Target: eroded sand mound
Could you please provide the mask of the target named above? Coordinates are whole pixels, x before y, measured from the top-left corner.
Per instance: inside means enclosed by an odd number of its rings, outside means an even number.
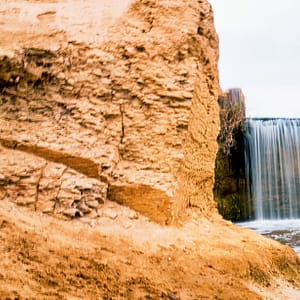
[[[82,219],[67,222],[31,212],[5,201],[0,201],[0,253],[1,257],[0,274],[0,298],[17,297],[21,299],[55,299],[59,298],[74,299],[233,299],[272,299],[296,299],[300,298],[299,283],[299,260],[291,249],[276,242],[260,237],[249,230],[240,229],[222,221],[213,224],[204,219],[188,221],[182,228],[164,227],[150,222],[133,211],[113,203],[107,203],[101,210],[102,217],[94,220]]]

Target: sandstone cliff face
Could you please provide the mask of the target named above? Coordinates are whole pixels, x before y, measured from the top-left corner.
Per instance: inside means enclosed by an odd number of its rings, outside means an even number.
[[[129,206],[145,214],[155,221],[165,223],[177,218],[187,205],[198,207],[205,216],[216,212],[212,193],[219,118],[217,99],[219,89],[217,68],[218,50],[218,39],[214,29],[212,11],[208,2],[192,0],[186,1],[139,0],[126,2],[116,16],[123,15],[118,19],[112,17],[99,21],[95,15],[96,1],[85,1],[87,17],[83,18],[83,10],[77,10],[82,23],[79,27],[76,15],[63,18],[65,1],[31,4],[36,14],[33,19],[37,26],[26,31],[26,40],[20,38],[30,21],[20,19],[28,7],[20,6],[15,18],[11,13],[9,22],[15,22],[17,32],[2,33],[1,51],[4,55],[0,59],[0,88],[1,92],[0,123],[1,158],[0,198],[8,198],[17,203],[29,206],[36,210],[49,213],[63,213],[70,216],[97,215],[97,208],[107,198]],[[9,1],[3,9],[9,14]]]

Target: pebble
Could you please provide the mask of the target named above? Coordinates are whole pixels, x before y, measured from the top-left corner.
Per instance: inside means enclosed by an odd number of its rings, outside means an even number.
[[[108,208],[108,209],[103,210],[102,212],[102,216],[105,217],[109,218],[114,220],[115,219],[118,217],[118,213],[113,210]]]

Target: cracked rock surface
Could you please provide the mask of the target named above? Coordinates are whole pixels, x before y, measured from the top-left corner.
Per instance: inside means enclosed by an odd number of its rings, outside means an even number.
[[[1,152],[14,156],[23,155],[28,166],[27,177],[31,171],[33,183],[22,204],[47,212],[58,212],[67,209],[69,215],[88,214],[90,209],[87,203],[79,205],[84,193],[77,186],[75,178],[89,182],[96,182],[91,190],[96,194],[90,197],[105,201],[106,197],[137,210],[157,222],[165,224],[177,219],[187,206],[196,206],[204,216],[215,214],[215,207],[212,193],[215,157],[217,149],[216,139],[219,127],[217,98],[219,89],[217,65],[218,51],[218,38],[213,27],[212,10],[207,1],[190,1],[189,5],[176,1],[126,1],[116,9],[116,2],[89,1],[85,4],[80,1],[73,1],[78,15],[74,15],[66,9],[67,1],[31,2],[26,6],[24,1],[6,1],[0,12],[5,16],[6,30],[11,23],[12,32],[0,31],[0,105],[0,144],[7,149]],[[19,173],[18,163],[13,171],[11,165],[6,166],[9,171],[5,178]],[[40,191],[47,183],[45,178],[53,178],[48,192]],[[5,193],[15,202],[19,202],[12,193]],[[32,170],[31,159],[39,161]],[[23,34],[26,29],[26,39],[17,38]],[[62,194],[61,200],[57,200],[57,193]],[[65,187],[68,181],[73,187]],[[14,44],[8,41],[14,37]]]
[[[62,164],[54,163],[38,157],[20,151],[0,148],[0,199],[10,199],[16,204],[29,207],[37,211],[56,214],[61,213],[69,217],[76,217],[94,215],[101,204],[103,204],[106,198],[107,184],[93,178],[89,178]]]

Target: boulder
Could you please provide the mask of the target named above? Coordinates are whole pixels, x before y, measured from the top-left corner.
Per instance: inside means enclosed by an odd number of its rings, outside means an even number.
[[[26,42],[16,39],[15,43],[9,44],[6,37],[2,39],[2,47],[9,55],[0,57],[0,142],[17,161],[17,156],[26,156],[26,164],[31,173],[21,182],[31,188],[26,196],[17,193],[5,195],[15,201],[21,197],[24,204],[46,212],[63,211],[86,197],[86,207],[91,207],[90,201],[104,201],[106,196],[110,199],[126,205],[163,224],[177,220],[188,206],[195,206],[206,216],[212,216],[216,211],[213,196],[214,168],[217,145],[216,140],[219,128],[219,114],[217,100],[219,91],[217,63],[218,57],[218,38],[214,29],[212,8],[207,1],[148,1],[137,0],[126,2],[116,16],[108,22],[94,18],[96,1],[90,1],[85,9],[90,11],[90,18],[81,17],[81,30],[74,31],[77,20],[70,17],[60,1],[52,5],[57,19],[48,29],[53,35],[47,37],[47,44],[39,42],[40,32],[48,19],[37,17],[42,26],[28,26]],[[11,164],[5,174],[7,179],[19,173],[25,165],[17,162],[12,170]],[[34,21],[16,18],[14,30],[23,31],[22,22],[29,24]],[[42,11],[48,7],[35,3],[39,16],[47,16]],[[33,4],[19,9],[28,11]],[[64,27],[64,39],[58,34]],[[89,35],[81,34],[89,29]],[[38,161],[40,165],[35,165],[32,161]],[[59,204],[54,204],[58,196]],[[64,13],[66,18],[59,19]],[[43,193],[38,191],[43,186]],[[78,17],[83,13],[79,10]],[[36,182],[40,182],[37,189]],[[94,195],[88,196],[91,191]]]

